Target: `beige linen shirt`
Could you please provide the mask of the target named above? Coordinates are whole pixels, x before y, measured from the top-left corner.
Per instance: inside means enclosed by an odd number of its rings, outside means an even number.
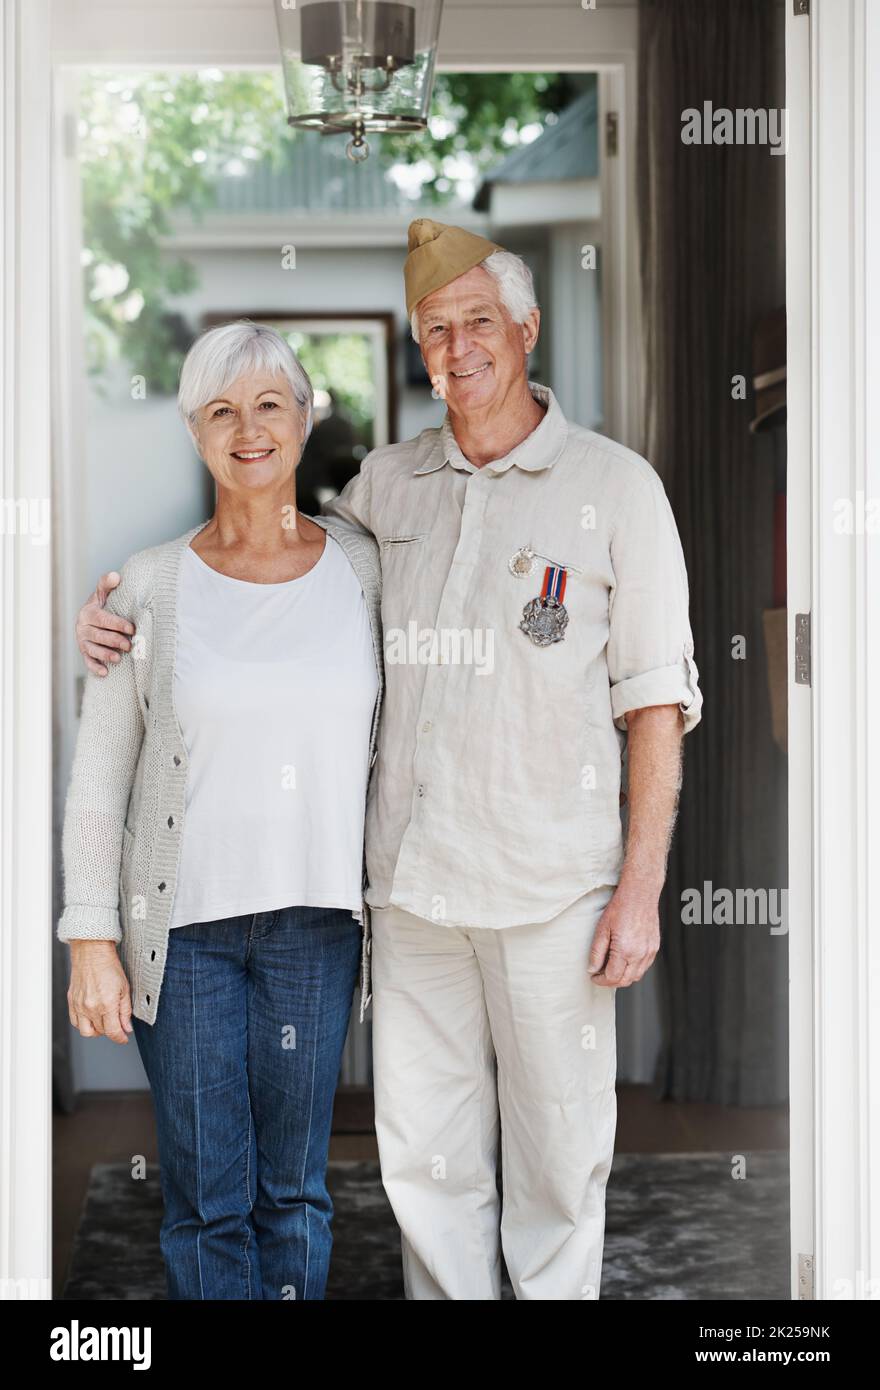
[[[530,382],[532,395],[548,408],[535,430],[509,454],[478,469],[462,455],[448,420],[415,439],[375,450],[326,513],[368,529],[378,540],[382,569],[386,692],[366,819],[367,903],[376,908],[394,904],[422,917],[456,926],[499,928],[549,920],[593,887],[619,881],[623,850],[619,793],[628,711],[651,705],[679,704],[686,733],[698,723],[702,703],[689,620],[687,576],[675,522],[660,479],[643,457],[567,420],[549,388]],[[563,639],[542,648],[520,628],[525,606],[540,594],[548,563],[565,567],[568,622]],[[509,561],[525,546],[537,556],[528,577],[513,573]]]

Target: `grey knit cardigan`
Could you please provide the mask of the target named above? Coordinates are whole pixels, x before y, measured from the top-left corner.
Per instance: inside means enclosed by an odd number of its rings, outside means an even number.
[[[163,978],[184,822],[188,758],[173,702],[178,577],[182,553],[207,521],[177,539],[136,553],[121,568],[119,586],[109,595],[106,607],[136,624],[131,650],[110,666],[105,677],[88,674],[65,811],[62,842],[65,899],[57,933],[60,940],[92,939],[116,940],[132,994],[133,1014],[151,1024],[155,1021]],[[314,518],[342,547],[361,584],[369,615],[379,686],[371,729],[369,768],[373,768],[384,685],[381,622],[381,574],[377,543],[369,535],[338,519]],[[360,1021],[370,1001],[370,909],[364,901],[360,981]]]

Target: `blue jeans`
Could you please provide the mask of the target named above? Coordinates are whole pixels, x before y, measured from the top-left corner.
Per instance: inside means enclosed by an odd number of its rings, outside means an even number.
[[[165,1210],[160,1236],[170,1299],[323,1299],[329,1265],[333,1208],[325,1180],[334,1096],[349,1021],[360,956],[361,929],[348,910],[292,907],[172,929],[155,1024],[132,1018],[135,1037],[152,1090],[157,1120],[161,1181]]]

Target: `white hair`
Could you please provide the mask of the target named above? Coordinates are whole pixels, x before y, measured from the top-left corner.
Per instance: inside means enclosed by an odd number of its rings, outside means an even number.
[[[286,379],[306,420],[303,443],[308,439],[313,423],[313,387],[308,375],[285,338],[275,329],[245,318],[209,329],[199,336],[189,349],[181,369],[177,401],[179,411],[195,443],[195,427],[199,410],[210,401],[220,398],[231,384],[244,374],[259,370]]]
[[[497,282],[501,301],[515,323],[524,323],[532,309],[537,307],[532,274],[528,266],[519,256],[507,251],[495,251],[479,264],[492,275]],[[410,315],[412,338],[418,343],[419,339],[417,305]]]

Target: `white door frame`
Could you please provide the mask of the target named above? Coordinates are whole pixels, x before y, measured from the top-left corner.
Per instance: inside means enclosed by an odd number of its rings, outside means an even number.
[[[815,1298],[868,1297],[880,1251],[880,935],[869,928],[880,912],[880,868],[874,842],[880,822],[880,745],[869,714],[880,705],[880,656],[868,638],[880,628],[880,569],[876,537],[834,533],[835,502],[880,497],[880,393],[872,387],[880,360],[880,281],[870,253],[880,237],[880,184],[873,136],[880,111],[864,75],[880,71],[880,13],[864,0],[812,0],[810,21],[786,18],[791,119],[809,109],[809,190],[795,168],[804,153],[792,129],[788,208],[790,525],[810,528],[809,562],[793,546],[789,570],[790,609],[813,613],[812,689],[791,683],[791,748],[812,751],[810,794],[807,756],[792,756],[790,903],[794,1066],[792,1100],[793,1253],[815,1254]],[[49,412],[34,412],[34,401],[46,397],[46,363],[52,360],[46,268],[52,264],[49,218],[50,79],[52,62],[197,62],[241,64],[277,61],[268,5],[229,0],[151,0],[148,6],[129,0],[0,0],[0,191],[5,212],[0,231],[0,404],[3,499],[50,496]],[[0,1140],[0,1280],[35,1280],[30,1296],[49,1297],[51,774],[51,625],[49,549],[6,537],[0,567]],[[489,47],[495,67],[569,65],[573,51],[592,66],[632,62],[634,7],[584,12],[571,5],[467,5],[451,0],[444,25],[444,51],[449,67],[461,66]]]
[[[791,1298],[809,1297],[815,1246],[814,1217],[814,1126],[813,1003],[814,957],[812,849],[813,739],[811,691],[795,681],[795,614],[811,611],[812,537],[811,361],[810,166],[810,20],[790,10],[786,17],[786,106],[788,113],[788,145],[785,174],[786,236],[787,371],[787,526],[788,684],[789,1000]]]
[[[879,537],[860,528],[861,499],[880,499],[880,403],[876,382],[880,361],[880,280],[873,260],[880,230],[880,169],[876,147],[880,29],[878,5],[861,0],[811,0],[810,17],[787,15],[787,63],[790,122],[787,186],[789,524],[794,535],[810,535],[810,548],[793,545],[789,555],[789,612],[812,613],[812,688],[794,682],[795,636],[790,627],[790,904],[792,1093],[791,1120],[793,1251],[814,1256],[813,1297],[861,1299],[879,1295],[880,1235],[880,744],[876,732],[880,693],[880,582]],[[856,512],[854,533],[836,531],[848,504]]]
[[[39,543],[24,508],[50,500],[49,269],[51,262],[49,161],[50,139],[49,0],[0,0],[0,393],[0,832],[0,1298],[50,1298],[51,967],[52,859],[51,824],[52,723],[51,543]]]

